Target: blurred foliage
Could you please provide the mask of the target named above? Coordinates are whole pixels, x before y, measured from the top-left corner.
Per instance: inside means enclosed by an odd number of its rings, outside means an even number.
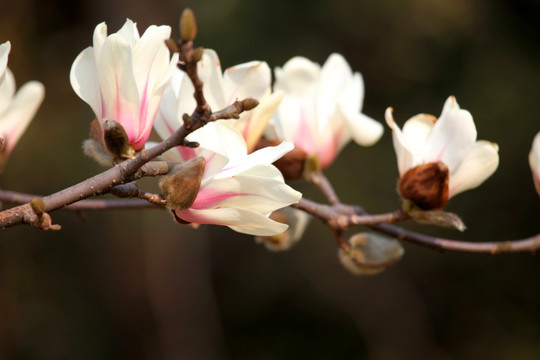
[[[340,266],[330,231],[314,220],[305,238],[289,252],[271,254],[248,237],[215,226],[195,230],[175,224],[161,211],[84,213],[85,220],[71,213],[57,212],[52,217],[64,230],[51,234],[23,227],[0,232],[0,359],[210,359],[215,358],[256,359],[338,358],[381,359],[540,359],[540,295],[538,258],[528,255],[478,255],[437,252],[409,245],[402,261],[379,276],[355,279]],[[254,59],[266,60],[273,69],[298,54],[323,63],[331,52],[343,53],[355,71],[362,72],[366,86],[364,112],[382,122],[385,108],[392,105],[399,124],[420,111],[438,115],[447,96],[453,94],[474,116],[480,138],[499,143],[501,164],[494,176],[479,188],[452,198],[448,209],[461,215],[469,228],[464,234],[414,224],[407,227],[437,235],[476,241],[522,238],[539,232],[540,202],[534,190],[526,158],[534,136],[540,129],[537,110],[540,79],[539,2],[529,1],[412,0],[408,1],[285,0],[113,1],[21,0],[0,5],[0,42],[12,40],[9,64],[19,85],[31,79],[42,80],[47,90],[45,101],[32,125],[15,150],[0,180],[2,188],[45,195],[87,178],[101,169],[79,151],[92,116],[90,108],[75,95],[69,84],[69,70],[76,55],[91,43],[93,28],[104,20],[112,33],[129,17],[138,23],[141,32],[151,24],[171,24],[176,35],[179,14],[185,6],[194,9],[199,25],[197,44],[218,50],[223,68]],[[397,172],[390,134],[388,130],[381,141],[371,149],[349,145],[327,173],[345,201],[362,204],[369,212],[391,211],[400,205],[395,190]],[[309,197],[315,193],[299,183]]]

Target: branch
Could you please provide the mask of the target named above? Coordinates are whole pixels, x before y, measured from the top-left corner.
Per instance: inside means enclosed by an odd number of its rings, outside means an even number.
[[[333,205],[321,204],[305,198],[291,206],[317,217],[329,226],[335,235],[340,247],[344,248],[341,234],[351,226],[362,225],[369,227],[374,230],[391,236],[403,241],[407,241],[419,245],[443,251],[445,250],[472,253],[484,253],[495,254],[513,252],[529,252],[534,253],[540,249],[540,234],[525,239],[479,243],[433,237],[404,229],[391,223],[398,223],[411,220],[410,216],[401,210],[384,214],[370,215],[360,207],[343,204],[334,196],[335,192],[327,178],[321,172],[316,175],[316,180],[310,179],[326,196]]]

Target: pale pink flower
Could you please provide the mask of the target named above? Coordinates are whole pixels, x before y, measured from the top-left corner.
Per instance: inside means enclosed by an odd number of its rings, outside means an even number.
[[[107,36],[107,27],[105,23],[99,24],[94,31],[93,45],[83,50],[75,60],[71,69],[70,80],[73,88],[79,97],[89,104],[101,124],[106,120],[115,120],[123,126],[127,133],[131,147],[135,150],[142,149],[150,134],[163,92],[169,81],[178,59],[178,54],[174,54],[172,60],[164,41],[170,37],[170,26],[150,26],[140,37],[135,23],[128,19],[122,28],[116,33]]]
[[[323,66],[302,57],[295,57],[291,59],[282,67],[275,70],[276,80],[273,91],[283,91],[285,94],[276,114],[270,123],[271,127],[266,134],[272,140],[286,140],[291,141],[299,148],[305,151],[309,155],[316,155],[324,168],[330,165],[341,150],[352,139],[361,146],[371,146],[379,140],[383,132],[383,128],[381,124],[361,113],[364,94],[364,86],[361,74],[357,72],[353,73],[345,59],[340,54],[331,54]]]
[[[192,223],[225,225],[238,232],[255,235],[268,236],[284,232],[289,226],[273,220],[268,216],[274,211],[299,201],[301,194],[286,184],[281,173],[272,163],[286,153],[293,149],[293,143],[286,142],[274,147],[267,147],[248,154],[246,144],[238,130],[227,125],[222,120],[208,124],[189,135],[187,140],[199,142],[201,147],[185,151],[183,146],[173,149],[164,154],[171,161],[185,161],[199,155],[206,159],[204,172],[199,192],[193,204],[185,210],[174,210],[175,216],[180,220]]]
[[[401,131],[393,118],[392,108],[388,108],[385,115],[388,126],[392,129],[393,141],[400,176],[404,175],[408,170],[420,165],[431,163],[442,162],[447,166],[449,173],[448,198],[464,191],[477,187],[496,171],[499,161],[497,144],[487,141],[477,139],[477,131],[471,114],[466,110],[461,109],[454,97],[450,96],[445,103],[441,114],[438,119],[431,115],[419,114],[406,121]]]
[[[540,131],[534,138],[531,150],[529,154],[529,163],[532,171],[534,184],[537,191],[540,196]]]
[[[11,49],[10,41],[0,44],[0,136],[5,142],[3,152],[4,156],[9,155],[33,118],[44,98],[44,86],[39,82],[35,81],[31,81],[25,84],[16,92],[15,81],[14,77],[10,70],[7,68],[8,56]]]
[[[218,56],[214,50],[205,49],[202,58],[198,64],[198,74],[203,83],[203,92],[206,100],[213,111],[221,110],[235,101],[247,98],[253,98],[259,101],[259,105],[254,109],[240,114],[240,118],[235,120],[227,120],[226,123],[238,129],[246,141],[249,153],[252,151],[265,130],[270,119],[277,109],[282,97],[282,93],[271,93],[271,70],[265,61],[252,61],[231,67],[222,72]],[[162,137],[173,129],[179,128],[182,123],[182,114],[192,114],[196,105],[193,95],[194,89],[191,81],[183,71],[177,69],[169,85],[165,91],[154,126],[156,130]]]

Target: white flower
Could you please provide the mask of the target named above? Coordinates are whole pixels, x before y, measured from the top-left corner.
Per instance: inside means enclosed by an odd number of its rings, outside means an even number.
[[[394,147],[397,159],[400,178],[409,170],[421,165],[442,162],[448,169],[449,176],[448,193],[448,199],[461,192],[477,187],[493,174],[499,164],[498,147],[495,143],[481,140],[476,141],[477,131],[471,114],[467,111],[460,108],[454,97],[450,96],[445,103],[441,115],[437,120],[433,115],[419,114],[408,120],[401,131],[392,117],[392,108],[388,108],[385,115],[387,123],[392,130]]]
[[[364,94],[364,88],[362,76],[358,72],[353,73],[345,59],[340,54],[331,54],[322,68],[317,64],[303,57],[295,57],[291,59],[281,68],[275,69],[276,81],[274,87],[275,91],[282,90],[285,95],[271,124],[272,128],[267,131],[267,136],[271,138],[291,141],[309,155],[317,155],[323,167],[330,165],[341,149],[352,139],[357,143],[363,146],[370,146],[379,140],[383,132],[383,128],[381,124],[361,113]]]
[[[70,79],[72,86],[78,96],[90,105],[101,125],[106,120],[115,120],[123,126],[127,133],[131,147],[135,150],[142,149],[150,134],[162,94],[169,81],[178,59],[178,54],[174,54],[171,60],[164,41],[170,37],[170,26],[150,26],[140,38],[135,22],[128,19],[122,28],[116,33],[107,36],[107,27],[105,23],[97,24],[93,38],[93,45],[82,51],[72,65]]]
[[[529,154],[529,163],[532,171],[534,184],[537,191],[540,196],[540,131],[534,138],[531,150]]]
[[[10,41],[0,44],[0,136],[5,142],[3,151],[4,155],[9,155],[33,118],[44,98],[44,86],[39,82],[35,81],[31,81],[25,84],[15,94],[15,80],[13,75],[7,67],[8,57],[11,47]]]
[[[293,143],[285,142],[278,146],[264,148],[249,154],[244,140],[237,130],[219,121],[210,123],[189,135],[187,140],[199,142],[201,147],[187,151],[182,146],[171,150],[164,155],[174,161],[188,160],[196,156],[203,156],[206,161],[200,189],[194,203],[186,210],[174,210],[175,216],[180,220],[192,223],[225,225],[238,232],[255,235],[268,236],[284,232],[289,226],[270,219],[269,215],[274,211],[299,201],[301,194],[287,185],[278,169],[270,164],[293,148]]]
[[[202,59],[198,62],[198,74],[203,84],[203,92],[206,100],[213,111],[218,111],[238,100],[242,100],[249,97],[258,100],[259,104],[254,110],[241,113],[239,119],[225,122],[238,129],[246,141],[249,153],[252,151],[265,130],[270,119],[276,110],[282,97],[280,93],[271,94],[271,70],[265,61],[253,61],[227,68],[222,75],[219,59],[215,51],[205,48]],[[154,126],[157,132],[163,137],[170,132],[169,129],[177,129],[182,123],[182,117],[184,113],[191,114],[196,107],[196,103],[193,96],[194,88],[188,76],[182,71],[177,69],[174,74],[171,82],[165,91]]]

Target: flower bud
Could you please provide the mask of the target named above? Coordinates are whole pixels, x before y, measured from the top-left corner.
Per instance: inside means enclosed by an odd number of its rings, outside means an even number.
[[[410,169],[402,175],[399,181],[398,186],[399,193],[404,199],[408,199],[421,209],[426,210],[430,210],[443,208],[448,203],[449,183],[449,171],[447,166],[442,162],[439,161],[420,165]]]
[[[356,275],[373,275],[382,272],[389,266],[400,260],[404,253],[404,249],[396,239],[387,238],[373,233],[358,233],[349,240],[351,249],[347,252],[340,248],[338,251],[338,257],[343,266],[352,273]]]
[[[195,157],[183,163],[177,164],[168,175],[164,176],[159,185],[167,202],[166,206],[171,209],[178,210],[184,210],[190,207],[194,202],[199,192],[206,162],[203,157]]]
[[[192,61],[194,62],[198,62],[202,59],[204,52],[204,48],[200,47],[193,49]]]
[[[179,52],[179,48],[178,45],[175,40],[171,39],[167,39],[166,38],[165,43],[170,52],[175,53],[175,52]]]
[[[302,179],[304,171],[304,166],[307,156],[306,152],[299,147],[295,147],[295,148],[273,163],[281,172],[287,181],[298,180]],[[261,139],[257,144],[256,149],[260,149],[269,146],[273,146],[277,145],[281,143],[281,141],[275,140],[272,141],[264,139]]]
[[[308,179],[311,177],[311,173],[315,172],[319,172],[323,169],[322,168],[320,161],[317,155],[316,154],[312,154],[308,156],[307,156],[304,163],[304,167],[303,174],[304,178]]]
[[[259,101],[255,99],[251,98],[247,98],[243,100],[242,101],[243,110],[245,111],[248,111],[253,109],[257,106],[259,105]]]
[[[192,10],[187,7],[182,13],[180,18],[179,25],[181,39],[186,42],[191,41],[195,38],[197,32],[197,28],[194,14]]]
[[[116,158],[128,158],[132,156],[130,148],[129,139],[127,134],[124,128],[120,123],[115,120],[110,119],[104,121],[103,126],[104,136],[104,140],[107,150]]]

